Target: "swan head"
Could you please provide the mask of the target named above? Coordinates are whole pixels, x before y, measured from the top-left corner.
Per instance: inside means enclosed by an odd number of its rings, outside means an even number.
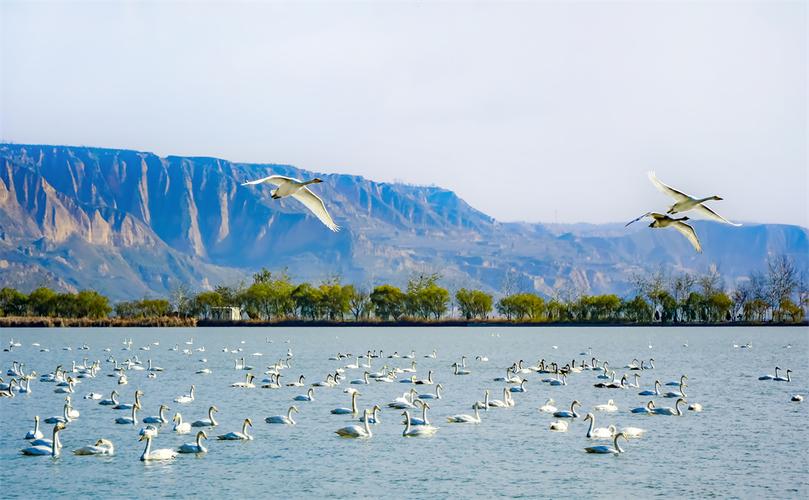
[[[298,408],[294,405],[289,408],[290,411],[295,411],[293,412],[297,413],[299,412]]]
[[[583,420],[592,420],[594,417],[595,416],[591,413],[587,413]]]
[[[581,404],[578,400],[574,400],[571,405],[571,407],[576,406],[576,405],[581,406]]]
[[[203,431],[199,431],[197,434],[197,439],[205,439],[207,440],[208,438],[207,434]]]
[[[217,407],[216,406],[212,406],[209,408],[209,412],[215,413],[219,411]]]
[[[322,179],[315,177],[317,178],[312,179],[311,182],[312,183],[322,183],[323,181]]]
[[[718,201],[722,201],[723,199],[722,197],[714,195],[714,196],[711,197],[712,200]]]
[[[249,418],[247,418],[244,420],[244,424],[250,426],[252,429],[253,425],[252,420]]]

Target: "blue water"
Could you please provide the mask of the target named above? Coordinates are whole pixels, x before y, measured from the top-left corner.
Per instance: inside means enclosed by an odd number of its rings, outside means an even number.
[[[54,384],[32,380],[32,394],[0,399],[0,496],[5,498],[75,496],[124,497],[138,496],[327,497],[558,497],[570,495],[608,498],[634,496],[805,497],[809,492],[807,457],[809,402],[790,403],[791,394],[808,395],[809,331],[805,328],[393,328],[273,328],[219,329],[2,329],[0,342],[17,339],[23,346],[0,354],[3,378],[13,359],[42,374],[85,357],[103,362],[101,374],[78,385],[72,400],[82,415],[61,433],[62,457],[25,457],[19,453],[34,416],[60,415],[64,396],[53,392]],[[293,396],[304,393],[306,388],[234,389],[228,385],[244,379],[245,371],[234,369],[234,358],[245,356],[260,381],[266,366],[285,356],[289,348],[293,351],[292,366],[284,371],[283,384],[304,374],[308,385],[354,360],[329,361],[338,352],[384,351],[383,358],[373,359],[373,372],[384,366],[409,366],[410,360],[385,358],[389,353],[416,350],[419,379],[434,369],[434,379],[445,387],[444,398],[433,402],[429,417],[440,429],[432,438],[403,438],[400,411],[385,408],[371,440],[339,439],[333,431],[350,423],[351,417],[331,415],[329,409],[350,405],[346,381],[336,388],[317,388],[314,402],[298,402],[297,426],[265,424],[265,416],[285,414]],[[593,388],[597,372],[587,371],[569,377],[567,386],[551,387],[539,381],[547,375],[526,374],[528,392],[514,395],[516,407],[483,412],[481,425],[446,424],[445,416],[472,412],[470,405],[491,388],[493,398],[501,398],[503,383],[492,381],[520,358],[533,365],[541,358],[563,364],[587,351],[616,367],[619,377],[633,358],[655,358],[656,370],[642,371],[641,386],[649,389],[656,378],[664,382],[688,375],[688,401],[702,403],[705,411],[680,417],[632,415],[628,409],[646,403],[636,389],[610,390]],[[131,402],[135,388],[144,390],[142,417],[157,414],[159,404],[165,403],[189,422],[207,416],[208,405],[217,404],[219,425],[211,434],[240,430],[243,418],[253,419],[255,440],[248,442],[206,442],[210,452],[203,456],[183,455],[168,463],[140,463],[139,426],[115,425],[115,417],[129,415],[81,398],[85,393],[119,391],[123,402]],[[548,431],[552,417],[537,410],[551,396],[562,409],[578,398],[586,410],[613,398],[620,411],[596,414],[598,426],[630,425],[647,429],[645,437],[621,443],[626,452],[617,456],[588,455],[582,449],[594,443],[585,437],[587,424],[575,420],[566,434]],[[144,371],[129,371],[129,385],[119,386],[110,373],[109,355],[121,361],[137,355],[145,366],[148,358],[166,370],[150,380]],[[360,387],[360,408],[387,403],[411,387],[408,383],[373,383]],[[70,451],[104,437],[114,442],[117,451],[113,457],[75,457]],[[168,424],[154,441],[154,448],[174,448],[193,439],[193,435],[175,435]],[[792,369],[792,383],[757,381],[759,375],[773,372],[775,365]],[[471,375],[454,376],[449,365],[466,354]],[[172,402],[175,397],[188,392],[191,382],[196,385],[196,400],[187,406]],[[183,348],[207,348],[189,355],[168,350],[177,343]],[[132,351],[121,350],[124,338],[133,338]],[[361,378],[362,370],[347,370],[347,379]],[[674,406],[674,400],[657,397],[658,406]],[[205,365],[214,371],[209,375],[194,374]],[[476,355],[488,356],[488,363],[474,361]],[[436,349],[437,360],[422,357]],[[243,350],[237,354],[221,352],[223,348]],[[752,349],[733,348],[750,341]],[[415,386],[432,393],[435,386]],[[51,350],[40,353],[34,342]],[[86,342],[90,350],[76,350]],[[51,425],[42,428],[49,438]]]

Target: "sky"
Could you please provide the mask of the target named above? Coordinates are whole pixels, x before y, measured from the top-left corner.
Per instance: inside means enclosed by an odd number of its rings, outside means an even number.
[[[807,152],[807,6],[805,2],[529,2],[525,3],[399,2],[209,2],[202,4],[155,2],[38,2],[0,1],[0,139],[5,141],[137,149],[168,155],[215,156],[235,161],[292,164],[314,171],[357,174],[377,180],[441,186],[455,191],[471,205],[503,221],[598,223],[629,220],[647,211],[666,209],[670,201],[647,182],[646,171],[655,170],[662,181],[696,196],[722,195],[712,208],[731,220],[809,225],[809,171]]]

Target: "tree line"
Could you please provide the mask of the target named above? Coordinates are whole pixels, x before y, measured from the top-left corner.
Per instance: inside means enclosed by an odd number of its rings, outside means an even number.
[[[435,321],[457,318],[472,321],[501,320],[520,322],[637,323],[718,323],[738,321],[791,323],[803,321],[809,302],[806,275],[798,271],[790,259],[780,257],[769,260],[765,272],[751,274],[749,279],[728,291],[717,269],[703,275],[682,274],[668,276],[661,273],[633,278],[635,293],[627,297],[613,295],[582,295],[572,298],[544,297],[532,292],[510,293],[496,300],[492,294],[479,290],[462,288],[452,293],[440,285],[441,275],[423,274],[411,277],[404,289],[388,284],[379,285],[369,290],[349,284],[344,286],[337,277],[317,285],[293,282],[285,272],[277,273],[264,269],[254,274],[250,284],[224,285],[195,293],[184,287],[176,287],[169,298],[148,298],[111,304],[107,297],[89,289],[76,293],[59,293],[43,286],[26,295],[10,287],[0,289],[0,316],[33,316],[40,317],[141,319],[174,316],[207,320],[218,319],[223,308],[235,307],[253,320],[271,321],[290,320],[317,321]]]

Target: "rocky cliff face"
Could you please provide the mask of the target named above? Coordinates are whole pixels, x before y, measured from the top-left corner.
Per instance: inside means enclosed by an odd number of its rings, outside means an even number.
[[[707,252],[695,255],[685,240],[669,232],[637,229],[624,234],[603,234],[593,231],[552,232],[538,224],[501,224],[469,206],[452,192],[440,188],[378,183],[357,176],[318,174],[283,165],[237,164],[215,158],[159,157],[150,153],[95,148],[25,145],[0,145],[0,283],[27,288],[44,284],[69,289],[96,287],[116,298],[164,294],[180,282],[199,288],[247,277],[256,268],[287,269],[294,278],[317,280],[338,274],[348,281],[369,285],[383,280],[401,284],[413,272],[442,272],[448,287],[475,286],[497,291],[505,281],[548,294],[565,287],[581,292],[626,291],[631,274],[659,268],[700,271],[717,262],[730,281],[762,266],[768,254],[793,253],[805,266],[808,247],[805,228],[777,225],[750,225],[738,229],[710,223],[696,223]],[[275,173],[304,179],[317,175],[326,182],[316,187],[343,231],[332,234],[294,200],[271,200],[268,187],[241,187],[241,182]]]

